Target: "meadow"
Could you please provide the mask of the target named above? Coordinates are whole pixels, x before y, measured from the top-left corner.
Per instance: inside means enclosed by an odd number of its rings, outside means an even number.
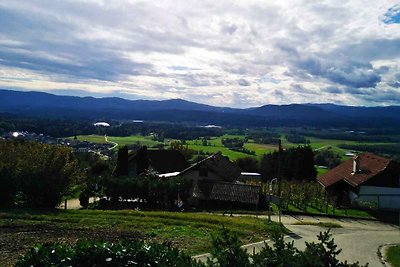
[[[227,138],[236,138],[245,139],[245,135],[230,135],[226,134],[219,137],[212,137],[207,140],[207,144],[200,139],[185,141],[189,149],[199,152],[210,154],[220,152],[225,156],[229,157],[229,159],[233,161],[245,157],[254,157],[258,159],[261,159],[263,155],[278,149],[277,145],[254,143],[252,139],[245,142],[243,147],[251,151],[255,151],[255,155],[248,154],[231,150],[226,147],[222,144],[222,139]],[[342,161],[349,159],[351,157],[346,155],[350,150],[345,149],[338,147],[342,144],[351,145],[361,145],[372,146],[382,144],[390,145],[391,143],[366,142],[342,140],[330,139],[324,139],[306,136],[305,138],[311,142],[309,144],[314,151],[328,149],[339,155]],[[108,136],[108,140],[112,142],[118,143],[119,146],[136,144],[145,145],[149,147],[155,146],[163,144],[169,147],[169,143],[177,140],[171,139],[165,139],[165,142],[160,142],[153,140],[152,136],[148,136],[132,135],[133,136],[121,137]],[[99,143],[104,143],[105,139],[104,136],[94,135],[82,135],[77,136],[78,140]],[[288,148],[295,147],[302,144],[289,143],[283,135],[281,137],[283,148]],[[317,167],[318,175],[326,173],[328,169]]]
[[[223,226],[238,235],[243,243],[249,243],[264,240],[274,232],[286,230],[275,223],[269,223],[264,219],[243,216],[239,217],[231,217],[212,214],[168,212],[122,210],[118,211],[83,210],[63,210],[48,212],[21,210],[0,211],[0,233],[2,237],[0,243],[0,262],[13,262],[33,245],[37,243],[60,241],[69,243],[73,243],[78,239],[118,241],[122,239],[132,240],[143,239],[148,241],[169,242],[174,246],[185,251],[191,255],[196,255],[208,251],[211,247],[211,235],[217,235]]]

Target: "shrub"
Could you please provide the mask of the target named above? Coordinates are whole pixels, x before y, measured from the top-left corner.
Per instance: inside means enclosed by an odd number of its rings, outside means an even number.
[[[36,246],[17,262],[16,267],[35,266],[149,266],[160,266],[165,267],[169,266],[218,267],[260,267],[264,266],[273,267],[283,266],[298,267],[360,267],[359,263],[340,262],[337,258],[341,251],[337,246],[328,231],[318,235],[319,242],[306,243],[306,249],[301,251],[294,247],[294,242],[285,242],[282,234],[276,233],[272,234],[273,246],[266,245],[259,253],[249,256],[245,250],[241,247],[241,243],[236,235],[223,228],[220,235],[212,238],[212,245],[211,258],[204,264],[196,261],[189,256],[165,243],[163,244],[136,242],[129,243],[123,242],[114,244],[105,242],[90,242],[78,241],[75,246],[52,243]]]
[[[87,242],[79,241],[73,246],[54,243],[49,243],[32,248],[25,256],[20,259],[16,266],[20,267],[31,266],[124,266],[204,266],[203,264],[195,262],[192,258],[167,244],[157,244],[155,243],[147,244],[143,242],[132,242],[134,243],[121,242],[116,244],[104,242]]]

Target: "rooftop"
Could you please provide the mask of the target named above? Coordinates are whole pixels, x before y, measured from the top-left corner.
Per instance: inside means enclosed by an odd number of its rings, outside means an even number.
[[[359,163],[357,172],[353,174],[353,164],[354,158],[350,159],[342,163],[328,172],[322,175],[317,178],[320,183],[325,187],[328,187],[342,180],[354,187],[358,186],[385,170],[391,161],[391,159],[389,159],[375,155],[371,153],[361,153],[357,157]]]

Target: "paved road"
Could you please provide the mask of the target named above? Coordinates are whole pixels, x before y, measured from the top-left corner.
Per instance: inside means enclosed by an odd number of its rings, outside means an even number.
[[[108,139],[106,135],[104,135],[105,141],[114,145],[113,147],[109,148],[109,150],[112,150],[118,146],[118,143],[110,141]]]
[[[330,230],[338,247],[342,249],[342,253],[337,257],[343,261],[354,262],[358,261],[362,264],[369,263],[369,267],[383,266],[377,255],[378,250],[380,245],[395,243],[400,243],[400,230],[398,226],[383,223],[375,221],[348,219],[336,219],[321,217],[297,216],[295,217],[286,215],[282,217],[282,223],[295,235],[284,238],[287,241],[294,241],[295,246],[300,249],[305,249],[305,242],[317,241],[316,237],[318,233],[327,229],[318,226],[306,225],[295,225],[295,223],[300,221],[307,222],[329,222],[338,223],[344,228],[335,228]],[[246,246],[246,249],[251,253],[254,249],[257,253],[263,246],[263,242]],[[197,258],[204,261],[208,255],[204,255]],[[277,216],[272,216],[274,221],[278,220]],[[263,215],[258,217],[267,219]]]

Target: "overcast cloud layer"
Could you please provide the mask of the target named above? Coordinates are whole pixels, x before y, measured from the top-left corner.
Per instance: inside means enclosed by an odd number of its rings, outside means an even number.
[[[267,104],[311,103],[332,103],[352,105],[400,105],[400,5],[393,1],[337,1],[259,1],[204,1],[131,1],[91,0],[69,1],[39,0],[1,0],[0,5],[0,88],[47,91],[58,94],[104,96],[119,96],[132,99],[162,99],[179,98],[220,106],[245,107]]]

